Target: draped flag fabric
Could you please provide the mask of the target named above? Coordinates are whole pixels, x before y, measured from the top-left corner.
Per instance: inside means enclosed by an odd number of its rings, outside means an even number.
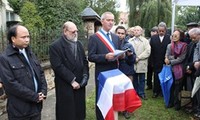
[[[131,80],[124,74],[119,70],[117,69],[113,69],[115,70],[104,71],[106,72],[101,72],[98,77],[99,83],[98,98],[97,105],[101,111],[103,116],[105,120],[114,120],[114,111],[123,111],[127,110],[128,112],[132,112],[134,111],[142,105],[141,101],[139,97],[133,87]]]
[[[200,77],[197,77],[195,80],[195,81],[192,91],[191,97],[193,98],[197,91],[199,90],[200,86]]]

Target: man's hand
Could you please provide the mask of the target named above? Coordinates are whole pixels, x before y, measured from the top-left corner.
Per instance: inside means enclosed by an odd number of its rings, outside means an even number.
[[[0,81],[0,88],[4,87],[3,86],[3,85]]]
[[[192,72],[192,71],[188,69],[187,68],[186,73],[191,74]]]
[[[140,60],[138,59],[140,58],[136,57],[136,63]]]
[[[39,93],[38,94],[39,98],[38,99],[38,103],[45,100],[46,98],[46,96],[41,92]]]
[[[195,62],[194,65],[195,69],[198,70],[200,66],[200,62],[198,61],[199,62]]]
[[[80,87],[79,83],[75,81],[73,81],[71,85],[72,85],[73,89],[79,89]]]
[[[107,53],[105,56],[106,59],[109,60],[113,60],[114,58],[114,53],[110,52],[111,53]]]
[[[125,53],[121,55],[117,58],[120,59],[124,59],[126,55],[125,54]]]
[[[133,55],[133,52],[132,51],[128,51],[126,52],[127,56],[129,56]]]
[[[88,76],[89,75],[85,74],[84,73],[83,78],[80,84],[80,87],[85,87],[87,84],[88,80]]]

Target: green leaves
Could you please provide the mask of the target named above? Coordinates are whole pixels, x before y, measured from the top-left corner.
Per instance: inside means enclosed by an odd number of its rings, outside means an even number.
[[[177,10],[176,15],[177,13],[176,17],[177,16],[176,20],[176,24],[179,28],[186,29],[186,24],[190,22],[197,22],[197,24],[200,20],[199,17],[200,19],[200,7],[193,6],[191,7],[187,7],[179,6],[181,7],[177,7]]]
[[[8,0],[9,4],[11,7],[12,8],[14,9],[14,13],[19,14],[24,2],[24,0]]]
[[[128,4],[129,4],[130,9],[129,22],[129,26],[131,27],[136,25],[140,25],[141,27],[146,29],[150,29],[154,26],[158,25],[158,23],[162,21],[166,22],[168,26],[170,26],[171,20],[171,0],[142,0],[129,0]],[[137,11],[136,9],[138,6],[139,10]]]
[[[31,31],[32,31],[37,28],[42,28],[40,29],[44,28],[44,24],[45,24],[41,17],[38,14],[38,12],[36,8],[35,4],[34,4],[30,2],[26,1],[25,3],[24,1],[23,7],[21,9],[19,14],[22,20],[22,23]]]

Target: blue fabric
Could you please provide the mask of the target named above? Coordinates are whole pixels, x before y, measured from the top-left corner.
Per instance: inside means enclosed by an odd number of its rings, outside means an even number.
[[[170,65],[164,65],[161,72],[158,74],[160,82],[160,84],[161,86],[164,99],[165,105],[168,106],[170,98],[170,91],[173,81],[172,69]]]
[[[120,49],[123,50],[130,49],[133,53],[133,55],[129,56],[125,55],[127,56],[123,59],[120,59],[119,62],[119,69],[126,75],[131,75],[135,74],[135,72],[133,68],[134,68],[135,59],[136,59],[135,51],[132,45],[133,44],[130,44],[126,39],[124,40],[119,41],[121,42],[120,45]]]
[[[114,70],[103,71],[105,72],[100,72],[97,79],[98,79],[99,83],[98,93],[98,97],[97,102],[98,100],[102,90],[105,83],[108,78],[113,77],[118,75],[123,74],[119,69],[112,69]]]
[[[134,88],[138,94],[140,96],[144,96],[145,94],[144,89],[145,91],[145,73],[135,73],[134,75],[133,84]]]

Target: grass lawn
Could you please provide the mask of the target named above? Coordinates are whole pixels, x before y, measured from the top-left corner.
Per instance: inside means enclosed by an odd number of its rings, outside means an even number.
[[[142,100],[142,106],[138,109],[132,114],[130,119],[128,120],[194,120],[191,114],[185,114],[183,110],[177,111],[174,110],[174,108],[170,108],[166,109],[164,106],[164,101],[162,97],[154,98],[150,97],[152,96],[152,91],[150,90],[146,92],[148,100]],[[94,91],[92,94],[87,97],[86,105],[87,109],[87,115],[86,120],[95,120],[95,108],[94,104],[95,100],[94,97],[95,99]],[[119,118],[119,120],[125,120],[125,119],[120,113]]]

